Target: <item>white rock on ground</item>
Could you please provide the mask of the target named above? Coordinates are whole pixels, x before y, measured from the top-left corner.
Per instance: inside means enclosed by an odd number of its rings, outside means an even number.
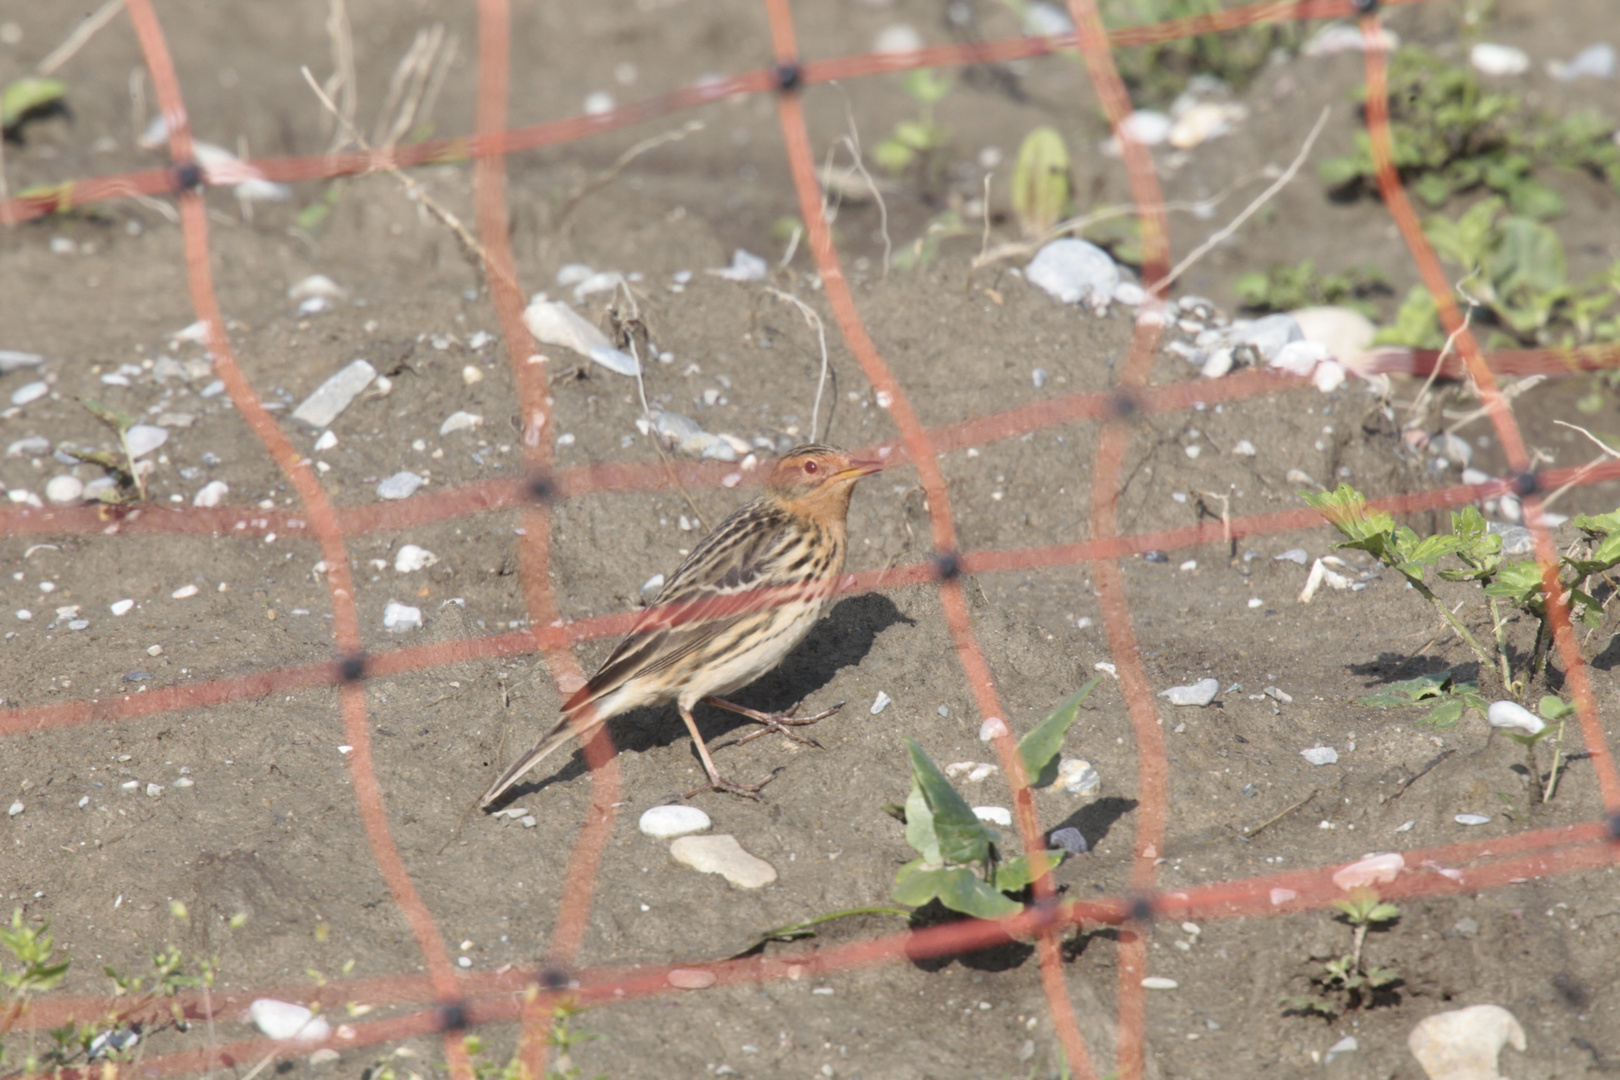
[[[523,316],[525,324],[538,341],[544,344],[567,348],[617,373],[632,376],[640,372],[634,357],[614,348],[601,330],[563,302],[536,299],[526,308]]]
[[[52,477],[45,486],[45,497],[48,502],[60,505],[77,502],[82,496],[84,491],[84,483],[76,477],[64,474]]]
[[[1173,687],[1161,692],[1158,696],[1167,698],[1171,704],[1179,706],[1206,706],[1214,700],[1219,690],[1219,681],[1211,677],[1190,685]]]
[[[734,282],[746,282],[764,280],[768,272],[768,265],[764,259],[742,249],[736,249],[733,254],[732,262],[728,267],[709,271],[715,276]]]
[[[210,482],[198,491],[193,500],[193,506],[210,508],[219,506],[223,501],[229,490],[228,486],[224,481],[216,480]]]
[[[273,999],[257,999],[250,1004],[249,1017],[262,1034],[277,1040],[295,1039],[300,1042],[321,1042],[331,1036],[332,1030],[328,1022],[303,1006]]]
[[[1498,1005],[1483,1004],[1432,1015],[1419,1022],[1408,1035],[1407,1046],[1431,1080],[1499,1080],[1498,1060],[1502,1046],[1510,1044],[1522,1053],[1528,1047],[1525,1032],[1511,1012]]]
[[[411,573],[433,566],[439,561],[437,556],[430,551],[415,544],[404,544],[395,556],[394,568],[397,573]]]
[[[1405,867],[1404,857],[1399,853],[1383,853],[1365,857],[1342,868],[1333,874],[1332,879],[1335,885],[1346,892],[1392,881]]]
[[[1592,77],[1606,80],[1615,78],[1617,63],[1617,54],[1614,45],[1604,42],[1587,46],[1570,61],[1550,60],[1547,64],[1548,73],[1555,79],[1565,82],[1571,82],[1583,77]]]
[[[777,873],[770,864],[746,852],[732,835],[726,834],[681,836],[671,844],[671,855],[675,860],[700,872],[721,874],[734,887],[750,889],[759,888],[776,881]]]
[[[1089,761],[1076,758],[1067,758],[1060,761],[1057,778],[1054,783],[1055,787],[1070,795],[1082,795],[1097,791],[1100,786],[1100,776]]]
[[[0,374],[8,374],[13,371],[40,366],[44,363],[43,355],[13,350],[0,349]]]
[[[1541,732],[1546,726],[1545,722],[1518,703],[1506,700],[1491,703],[1487,711],[1488,724],[1493,727],[1521,731],[1528,735],[1535,735]]]
[[[287,292],[288,299],[295,301],[302,301],[314,298],[337,299],[345,295],[345,290],[323,274],[313,274],[292,285]]]
[[[1320,766],[1336,763],[1338,759],[1338,755],[1335,749],[1331,747],[1319,746],[1300,751],[1301,756],[1310,764]]]
[[[420,609],[393,601],[386,605],[383,617],[383,627],[390,632],[403,632],[422,628],[423,621]]]
[[[44,397],[49,391],[49,385],[43,381],[36,381],[24,385],[13,392],[10,399],[13,405],[22,406]]]
[[[328,379],[298,406],[292,414],[293,418],[317,430],[326,428],[378,377],[375,368],[363,359],[356,359]]]
[[[441,437],[455,432],[473,429],[482,425],[483,421],[483,416],[463,411],[458,411],[449,415],[440,426],[439,433]]]
[[[1484,74],[1494,76],[1510,76],[1522,74],[1530,68],[1530,59],[1527,53],[1516,47],[1487,42],[1478,42],[1471,48],[1469,58],[1472,67]]]
[[[380,482],[376,490],[378,497],[387,500],[403,500],[413,495],[424,482],[424,478],[412,472],[402,471]]]
[[[1064,238],[1043,246],[1025,269],[1026,279],[1063,303],[1083,303],[1099,312],[1106,308],[1120,279],[1118,267],[1104,250],[1083,240]]]
[[[708,815],[699,808],[685,805],[666,805],[651,807],[641,815],[637,826],[643,834],[656,839],[672,839],[704,831],[711,827],[711,821]]]
[[[995,806],[978,806],[971,809],[974,815],[981,821],[1006,827],[1010,827],[1012,823],[1011,811],[1006,808]]]
[[[137,459],[162,447],[167,441],[169,433],[165,428],[146,424],[135,424],[124,433],[124,441],[130,457]]]

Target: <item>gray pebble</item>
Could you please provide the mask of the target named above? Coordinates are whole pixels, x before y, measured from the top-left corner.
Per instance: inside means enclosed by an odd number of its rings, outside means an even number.
[[[1061,849],[1073,855],[1085,854],[1090,850],[1086,839],[1077,828],[1066,827],[1053,830],[1049,835],[1048,840],[1049,845],[1055,848]]]
[[[1113,259],[1102,249],[1083,240],[1064,238],[1045,245],[1025,268],[1025,276],[1029,282],[1041,288],[1063,303],[1084,303],[1096,310],[1105,309],[1120,281],[1119,270]]]
[[[293,411],[292,417],[316,430],[326,429],[377,377],[376,369],[364,359],[356,359],[328,379]],[[202,396],[208,397],[211,386],[202,391]]]
[[[1171,704],[1179,706],[1206,706],[1214,700],[1221,688],[1218,679],[1211,677],[1190,685],[1173,687],[1161,692],[1158,696],[1167,698]]]
[[[1274,561],[1287,561],[1306,566],[1309,560],[1307,550],[1300,548],[1293,548],[1274,556]]]
[[[409,498],[425,483],[424,478],[410,471],[401,471],[379,483],[376,491],[379,498],[390,500],[399,500]]]

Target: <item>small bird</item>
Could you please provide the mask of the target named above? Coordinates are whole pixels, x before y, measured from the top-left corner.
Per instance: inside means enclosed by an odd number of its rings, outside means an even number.
[[[793,712],[767,714],[720,699],[772,670],[808,633],[829,606],[846,559],[846,518],[855,483],[882,468],[825,445],[811,444],[792,449],[774,467],[765,494],[733,512],[695,548],[587,684],[565,701],[560,721],[492,784],[479,803],[484,809],[573,734],[585,742],[606,720],[639,707],[674,701],[696,747],[711,788],[751,798],[776,774],[751,787],[721,777],[691,713],[699,701],[737,713],[764,726],[738,742],[775,730],[801,743],[818,745],[787,730],[831,716],[838,706],[811,717],[793,718]]]

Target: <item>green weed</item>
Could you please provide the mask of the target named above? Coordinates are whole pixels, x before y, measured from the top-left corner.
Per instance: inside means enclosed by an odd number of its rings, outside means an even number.
[[[1254,271],[1241,275],[1234,284],[1234,290],[1244,307],[1256,312],[1284,312],[1316,305],[1337,305],[1351,308],[1371,317],[1378,313],[1370,297],[1391,293],[1387,274],[1375,267],[1352,267],[1337,273],[1317,273],[1313,259],[1306,259],[1296,265],[1274,264],[1263,271]]]
[[[1310,978],[1315,995],[1308,997],[1284,996],[1280,1000],[1286,1014],[1316,1014],[1332,1021],[1342,1010],[1354,1010],[1375,1004],[1381,996],[1391,993],[1401,980],[1392,967],[1367,966],[1364,956],[1365,939],[1370,929],[1389,925],[1400,918],[1399,907],[1383,900],[1372,889],[1354,890],[1349,897],[1333,901],[1338,914],[1335,918],[1352,929],[1351,952],[1325,960],[1320,972]]]

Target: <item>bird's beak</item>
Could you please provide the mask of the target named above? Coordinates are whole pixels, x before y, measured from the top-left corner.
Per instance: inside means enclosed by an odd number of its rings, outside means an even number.
[[[882,463],[870,461],[852,461],[850,465],[834,474],[836,479],[853,481],[881,471],[884,467]]]

